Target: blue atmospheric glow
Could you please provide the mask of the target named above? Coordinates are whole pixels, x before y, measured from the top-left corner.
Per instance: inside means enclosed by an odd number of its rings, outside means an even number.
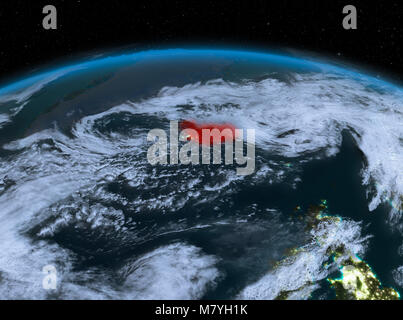
[[[219,57],[239,59],[240,58],[252,61],[266,61],[275,65],[292,68],[302,68],[310,70],[318,69],[322,72],[326,72],[340,74],[358,79],[365,79],[376,85],[384,88],[402,90],[400,87],[372,76],[366,75],[358,71],[350,70],[326,63],[311,60],[304,58],[298,58],[290,56],[277,54],[234,50],[212,49],[165,49],[163,50],[155,50],[127,53],[88,60],[45,71],[36,75],[15,82],[0,88],[0,96],[21,90],[56,74],[61,73],[61,77],[66,74],[82,69],[93,70],[102,67],[126,66],[132,63],[146,59],[179,59],[197,57],[207,57],[210,55],[213,57]]]

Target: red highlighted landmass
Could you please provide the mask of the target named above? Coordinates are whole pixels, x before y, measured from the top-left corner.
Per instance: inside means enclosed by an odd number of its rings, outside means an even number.
[[[187,132],[187,141],[194,141],[200,144],[208,144],[212,145],[218,142],[218,143],[233,142],[236,138],[236,128],[233,124],[225,123],[220,124],[218,123],[197,123],[194,121],[185,120],[180,122],[179,126],[181,131],[188,129],[194,130],[194,132]],[[208,140],[204,142],[203,136],[203,130],[209,130],[213,131]],[[217,129],[219,132],[211,130]]]

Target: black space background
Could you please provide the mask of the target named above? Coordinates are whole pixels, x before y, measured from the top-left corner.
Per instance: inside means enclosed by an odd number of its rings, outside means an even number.
[[[90,53],[128,46],[139,49],[182,46],[186,45],[225,46],[249,49],[258,48],[293,48],[298,50],[315,52],[331,58],[338,58],[357,64],[362,64],[376,72],[385,73],[397,80],[403,81],[403,1],[389,1],[287,0],[241,0],[237,1],[211,0],[186,1],[166,0],[115,0],[105,1],[83,0],[0,0],[0,80],[32,70],[40,65],[79,57],[84,53]],[[54,4],[58,11],[58,30],[45,31],[42,27],[42,8],[47,4]],[[358,30],[343,30],[342,25],[342,8],[348,4],[356,5],[358,12]]]

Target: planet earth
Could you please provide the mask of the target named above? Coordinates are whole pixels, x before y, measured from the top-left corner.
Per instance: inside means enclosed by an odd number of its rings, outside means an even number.
[[[133,300],[222,299],[262,300],[283,299],[399,299],[403,288],[403,88],[392,81],[340,63],[287,54],[219,49],[166,49],[100,55],[54,67],[41,69],[4,84],[0,92],[0,299],[129,299]],[[237,175],[237,164],[150,164],[146,157],[151,144],[147,138],[149,131],[158,128],[169,131],[171,121],[185,121],[200,123],[229,123],[238,129],[255,129],[255,171],[249,175]]]

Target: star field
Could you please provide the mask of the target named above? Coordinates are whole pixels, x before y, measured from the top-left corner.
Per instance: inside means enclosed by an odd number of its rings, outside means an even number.
[[[31,70],[42,64],[60,60],[79,57],[80,54],[118,47],[153,48],[183,45],[230,46],[241,48],[289,48],[316,53],[331,58],[338,58],[373,69],[377,73],[385,73],[398,80],[403,80],[403,26],[402,22],[403,4],[396,2],[380,2],[354,1],[358,13],[358,30],[343,30],[342,25],[343,16],[341,8],[350,3],[345,1],[291,1],[243,0],[219,1],[165,1],[161,0],[143,1],[95,1],[83,0],[67,1],[59,0],[30,2],[17,0],[12,2],[0,4],[0,24],[2,40],[0,51],[0,79],[4,79],[24,71]],[[42,25],[42,8],[47,4],[53,4],[58,9],[58,30],[43,30]]]

